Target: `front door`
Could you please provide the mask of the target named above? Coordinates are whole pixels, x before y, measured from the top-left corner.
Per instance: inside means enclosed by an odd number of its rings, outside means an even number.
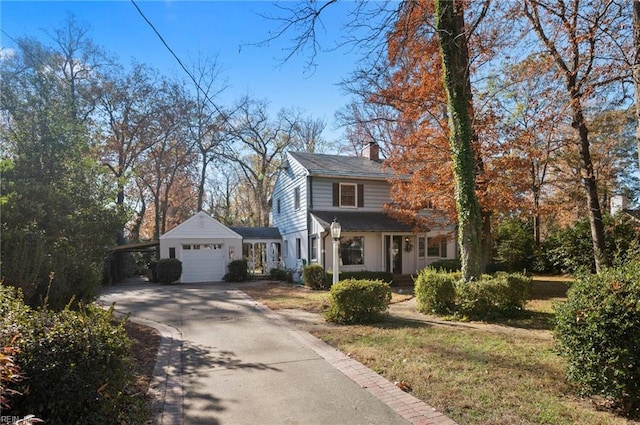
[[[385,254],[386,271],[395,274],[402,274],[402,236],[392,235],[394,236],[385,236]]]

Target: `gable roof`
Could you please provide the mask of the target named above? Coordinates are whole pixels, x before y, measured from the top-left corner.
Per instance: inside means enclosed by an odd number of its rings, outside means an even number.
[[[224,238],[241,239],[240,235],[202,211],[200,211],[182,223],[160,236],[160,240],[167,239],[188,238],[199,239]]]
[[[288,152],[291,158],[298,162],[312,176],[341,177],[355,177],[387,180],[397,176],[392,170],[382,166],[381,162],[376,161],[363,157],[298,152]]]

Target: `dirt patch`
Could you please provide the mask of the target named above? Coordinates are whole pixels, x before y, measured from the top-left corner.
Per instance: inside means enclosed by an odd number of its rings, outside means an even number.
[[[159,332],[154,328],[146,326],[130,321],[125,324],[125,329],[132,342],[131,352],[133,367],[133,373],[136,378],[136,385],[140,392],[147,393],[150,384],[152,380],[157,355],[161,339]]]

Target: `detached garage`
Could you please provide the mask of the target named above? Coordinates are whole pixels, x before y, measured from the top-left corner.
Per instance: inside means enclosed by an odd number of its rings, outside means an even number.
[[[181,224],[164,234],[160,238],[160,258],[176,258],[182,261],[183,272],[180,281],[184,283],[197,282],[212,282],[221,281],[227,270],[227,266],[230,261],[242,258],[242,237],[207,214],[201,211]]]

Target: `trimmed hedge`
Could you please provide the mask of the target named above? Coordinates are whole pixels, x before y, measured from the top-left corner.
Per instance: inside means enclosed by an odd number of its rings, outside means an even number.
[[[326,273],[325,272],[324,267],[318,264],[312,264],[304,267],[303,272],[303,281],[304,285],[313,289],[324,289],[329,288],[330,285],[327,285]]]
[[[531,278],[519,273],[507,274],[509,273],[500,272],[493,276],[484,276],[479,281],[465,282],[459,282],[456,286],[458,308],[456,313],[474,319],[488,319],[502,317],[512,317],[523,311],[525,305],[529,298],[531,282]]]
[[[455,312],[456,300],[456,282],[460,280],[461,274],[458,272],[453,273],[441,272],[429,267],[420,272],[415,281],[414,291],[416,296],[416,303],[418,311],[425,314],[449,314]]]
[[[468,318],[481,320],[502,317],[511,317],[522,311],[529,298],[531,282],[531,278],[522,274],[517,273],[509,274],[501,272],[494,275],[484,275],[480,280],[469,282],[462,282],[460,272],[450,272],[440,271],[429,267],[420,272],[416,280],[415,291],[418,311],[427,314],[452,314]]]
[[[640,412],[640,262],[636,261],[617,268],[605,268],[597,276],[585,271],[579,274],[568,292],[568,301],[556,307],[556,322],[555,335],[560,354],[567,360],[567,378],[578,386],[583,395],[598,395],[615,402],[624,413],[637,417]]]
[[[444,259],[442,260],[438,260],[432,263],[427,267],[445,272],[455,272],[461,270],[461,261],[458,259]]]
[[[370,323],[379,320],[387,310],[391,299],[391,289],[389,284],[378,280],[365,280],[348,279],[339,282],[332,286],[330,292],[330,306],[325,315],[326,319],[330,321],[343,324]]]
[[[182,274],[182,262],[175,258],[165,258],[159,260],[156,265],[157,271],[157,278],[160,283],[165,284],[171,284],[179,280]]]

